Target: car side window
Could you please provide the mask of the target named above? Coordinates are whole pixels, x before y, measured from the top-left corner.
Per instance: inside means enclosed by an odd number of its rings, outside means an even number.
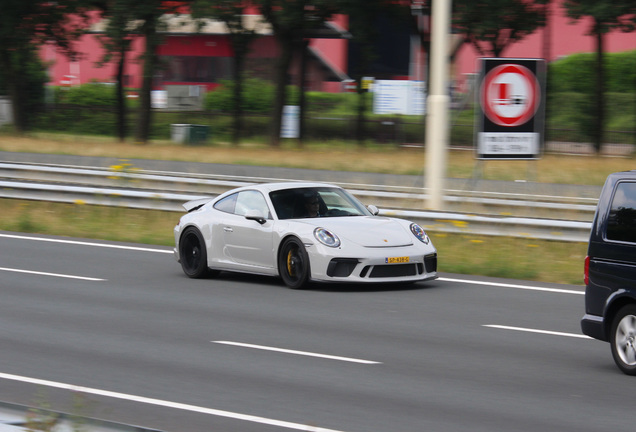
[[[217,202],[214,206],[215,209],[228,213],[234,213],[235,211],[237,198],[238,194],[235,193]]]
[[[258,210],[267,219],[271,219],[270,213],[266,200],[260,192],[251,190],[238,192],[234,213],[243,216],[250,210]]]
[[[636,183],[630,182],[622,182],[617,185],[612,201],[608,218],[606,238],[612,240],[636,243]]]

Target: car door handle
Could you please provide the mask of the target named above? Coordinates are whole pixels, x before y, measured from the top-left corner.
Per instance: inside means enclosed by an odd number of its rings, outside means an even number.
[[[233,229],[230,227],[224,227],[224,231],[227,232],[233,232]]]

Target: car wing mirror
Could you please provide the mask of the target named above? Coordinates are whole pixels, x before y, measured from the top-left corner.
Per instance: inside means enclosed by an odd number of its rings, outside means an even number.
[[[245,218],[249,220],[253,220],[257,222],[262,225],[266,223],[266,220],[263,214],[258,210],[248,210],[245,215]]]
[[[371,213],[373,216],[377,216],[379,213],[379,209],[374,205],[369,205],[367,208]]]

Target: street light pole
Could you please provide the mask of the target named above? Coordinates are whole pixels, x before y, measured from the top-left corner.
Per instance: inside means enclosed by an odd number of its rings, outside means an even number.
[[[443,209],[443,181],[446,173],[447,153],[449,138],[449,118],[448,113],[450,102],[448,83],[449,37],[451,9],[451,0],[432,0],[431,41],[431,58],[429,94],[427,101],[426,140],[426,157],[425,186],[428,192],[428,209],[439,210]]]

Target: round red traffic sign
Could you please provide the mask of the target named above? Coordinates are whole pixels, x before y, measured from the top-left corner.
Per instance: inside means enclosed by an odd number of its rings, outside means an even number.
[[[519,126],[529,121],[534,115],[538,109],[541,95],[540,87],[536,76],[526,67],[516,64],[503,64],[494,68],[486,74],[481,87],[481,103],[483,111],[489,120],[498,125],[510,127]]]

